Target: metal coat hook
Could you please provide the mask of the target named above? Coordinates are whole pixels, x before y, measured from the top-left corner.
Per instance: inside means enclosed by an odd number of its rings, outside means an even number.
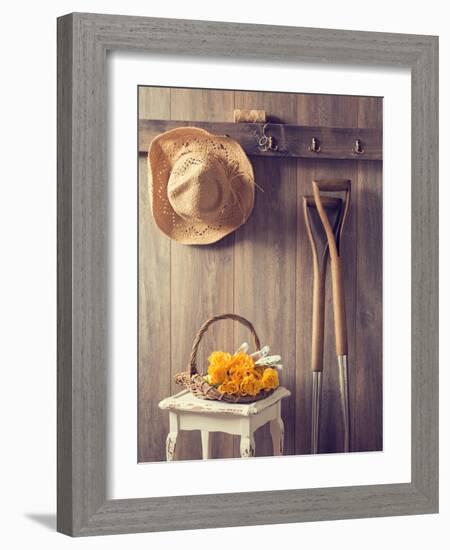
[[[365,150],[364,149],[362,143],[360,139],[356,139],[355,142],[353,149],[353,153],[359,155],[364,154]]]
[[[265,123],[262,129],[262,134],[258,140],[258,146],[260,150],[264,152],[269,151],[278,151],[278,146],[276,143],[276,139],[272,136],[266,135],[266,130],[269,124],[270,123]]]
[[[315,137],[312,137],[310,147],[309,146],[310,151],[315,153],[319,153],[321,149],[320,141]]]

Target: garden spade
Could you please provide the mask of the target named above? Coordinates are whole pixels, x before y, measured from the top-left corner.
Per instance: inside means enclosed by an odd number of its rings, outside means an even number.
[[[303,196],[303,202],[304,216],[308,238],[311,246],[313,271],[312,318],[312,336],[311,359],[312,381],[312,406],[311,429],[311,453],[318,454],[322,386],[324,339],[325,297],[325,287],[326,273],[329,256],[329,246],[326,237],[324,246],[321,255],[319,252],[313,229],[313,223],[311,211],[316,211],[315,197]],[[322,197],[322,206],[328,212],[327,216],[334,218],[333,227],[334,236],[339,228],[340,214],[342,210],[342,200],[338,198]]]
[[[344,452],[348,452],[350,448],[350,416],[348,370],[348,347],[344,289],[341,247],[342,231],[349,211],[351,185],[350,180],[340,179],[323,179],[313,181],[313,192],[317,210],[327,237],[331,268],[331,275],[333,302],[335,337],[335,342],[339,373],[339,384],[342,414],[344,429]],[[320,192],[344,192],[345,196],[339,219],[338,228],[333,227],[327,214],[323,197]]]

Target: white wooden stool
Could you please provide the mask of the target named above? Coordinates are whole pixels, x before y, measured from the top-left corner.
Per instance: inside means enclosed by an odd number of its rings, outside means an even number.
[[[222,432],[241,436],[240,451],[241,457],[251,457],[255,455],[255,447],[254,432],[259,428],[269,422],[273,446],[274,456],[283,455],[284,427],[281,415],[281,399],[290,396],[290,391],[283,387],[279,387],[269,397],[250,404],[236,404],[217,401],[199,399],[186,390],[163,400],[159,404],[159,408],[169,410],[169,432],[166,442],[166,457],[168,461],[174,460],[177,436],[180,430],[201,430],[202,454],[203,459],[211,458],[211,432]]]

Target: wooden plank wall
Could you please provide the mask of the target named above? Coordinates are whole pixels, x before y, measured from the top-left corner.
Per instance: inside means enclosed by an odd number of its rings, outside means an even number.
[[[352,179],[352,205],[343,240],[348,321],[353,451],[382,450],[382,163],[378,161],[359,161],[251,158],[257,181],[265,193],[257,191],[254,211],[247,224],[218,243],[200,248],[178,245],[159,232],[152,219],[149,206],[146,157],[140,156],[139,163],[139,438],[138,458],[139,462],[164,460],[164,444],[168,429],[166,412],[158,410],[158,401],[179,390],[173,383],[174,374],[185,369],[193,338],[200,324],[213,314],[233,311],[247,317],[254,323],[262,341],[283,355],[283,383],[293,394],[283,404],[286,455],[310,453],[311,375],[309,368],[311,341],[311,260],[301,205],[302,194],[311,193],[311,182],[314,177],[343,177]],[[232,121],[234,108],[264,108],[273,120],[288,123],[342,127],[382,127],[382,99],[343,96],[142,87],[139,91],[139,117],[147,119]],[[327,297],[325,363],[320,452],[338,452],[343,450],[332,317],[330,280],[327,280]],[[225,322],[212,327],[205,337],[199,360],[202,365],[211,349],[232,350],[248,336],[242,327]],[[197,459],[201,457],[199,433],[182,433],[177,448],[177,459]],[[214,434],[213,457],[238,457],[239,443],[231,435]],[[269,430],[264,427],[256,435],[256,456],[271,455]]]

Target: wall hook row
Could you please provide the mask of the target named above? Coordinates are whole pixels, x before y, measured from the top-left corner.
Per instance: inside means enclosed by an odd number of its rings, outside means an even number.
[[[318,138],[316,137],[312,137],[309,149],[311,152],[318,153],[321,151],[321,144]],[[352,151],[354,154],[361,155],[365,153],[365,151],[361,140],[360,139],[356,139],[354,143],[354,145]]]

